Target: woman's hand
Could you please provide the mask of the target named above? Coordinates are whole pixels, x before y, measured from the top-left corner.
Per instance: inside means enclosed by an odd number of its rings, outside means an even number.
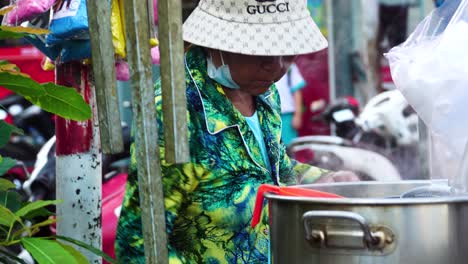
[[[351,182],[360,181],[360,179],[356,174],[351,171],[339,171],[335,172],[332,172],[322,176],[316,181],[313,183],[323,183],[342,182]]]
[[[299,130],[302,126],[302,118],[301,114],[298,113],[298,111],[296,111],[293,116],[292,122],[292,126],[295,130]]]

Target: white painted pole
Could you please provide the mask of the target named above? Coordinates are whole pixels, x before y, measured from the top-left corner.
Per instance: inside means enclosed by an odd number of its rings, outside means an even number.
[[[56,197],[64,201],[57,206],[57,215],[59,219],[57,225],[57,234],[73,238],[100,249],[102,245],[101,216],[101,158],[98,121],[94,87],[91,83],[90,68],[79,63],[68,63],[57,66],[56,79],[58,84],[76,88],[90,105],[93,112],[92,120],[82,122],[78,122],[57,118],[56,123]],[[88,259],[93,264],[102,263],[101,258],[88,251],[79,249]]]

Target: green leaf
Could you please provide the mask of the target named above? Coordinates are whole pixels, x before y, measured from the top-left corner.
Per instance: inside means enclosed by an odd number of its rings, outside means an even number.
[[[3,175],[10,169],[14,166],[16,165],[16,160],[7,157],[3,157],[1,162],[0,163],[0,176]]]
[[[13,133],[19,135],[24,135],[24,131],[21,129],[13,125],[11,125],[2,120],[0,120],[1,121],[0,124],[2,124],[2,126],[4,126],[8,127],[8,131],[9,133]],[[3,133],[3,131],[0,131],[1,132]]]
[[[78,121],[82,121],[87,120],[91,118],[91,109],[89,105],[85,102],[83,98],[75,89],[62,86],[51,83],[46,83],[41,86],[46,90],[47,96],[43,96],[39,98],[40,101],[37,105],[43,109],[50,112],[55,113],[66,119],[70,119]]]
[[[34,34],[38,34],[40,35],[49,33],[49,30],[37,28],[31,28],[19,26],[0,26],[0,40],[5,39],[15,39],[22,38],[29,35]]]
[[[4,60],[0,65],[0,72],[7,72],[11,73],[15,75],[20,75],[26,77],[30,77],[30,76],[24,73],[21,73],[20,69],[17,66],[17,65],[10,63],[7,61],[6,61],[7,63],[6,64]]]
[[[40,84],[18,72],[12,71],[0,71],[0,85],[22,96],[32,103],[39,106],[44,110],[60,116],[64,118],[79,121],[87,120],[91,118],[91,109],[81,96],[75,89],[50,83]]]
[[[10,62],[6,60],[0,60],[0,71],[8,72],[12,72],[13,74],[17,74],[21,72],[21,71],[17,65]],[[23,76],[28,76],[29,78],[29,75],[23,73]]]
[[[23,207],[14,214],[18,217],[22,217],[29,213],[34,211],[35,210],[51,205],[55,205],[60,203],[64,201],[58,200],[43,201],[41,200],[39,201],[37,201],[30,203]]]
[[[0,85],[24,97],[29,100],[36,100],[40,97],[46,94],[45,90],[40,84],[33,80],[29,77],[10,71],[2,71],[0,74]]]
[[[22,198],[19,193],[13,190],[14,191],[0,191],[0,206],[3,206],[7,208],[12,212],[14,213],[15,212],[21,208]]]
[[[0,147],[2,147],[6,145],[7,144],[12,133],[14,133],[22,135],[23,133],[24,132],[20,129],[14,126],[9,124],[2,120],[0,120]]]
[[[11,189],[15,189],[16,187],[16,185],[10,181],[5,179],[0,178],[0,192],[2,191],[6,191]]]
[[[10,32],[23,33],[30,34],[41,35],[50,33],[51,32],[47,29],[37,28],[30,27],[16,26],[9,26],[3,25],[5,26],[0,26],[0,30]]]
[[[85,243],[69,237],[59,236],[58,235],[54,237],[60,240],[63,240],[81,247],[103,258],[108,262],[112,264],[119,264],[119,262],[100,250],[92,246],[85,244]]]
[[[72,264],[78,264],[73,255],[63,248],[57,241],[44,239],[40,238],[30,238],[26,237],[21,239],[21,243],[23,246],[32,256],[39,264],[65,264],[63,263]]]
[[[58,242],[62,247],[66,250],[74,257],[78,264],[89,264],[89,262],[84,255],[72,246]]]
[[[35,210],[31,212],[30,212],[22,217],[24,219],[32,221],[36,218],[40,217],[45,218],[49,218],[47,217],[51,216],[55,214],[51,212],[45,208],[40,208]],[[14,210],[13,212],[15,212]]]
[[[0,40],[9,39],[17,39],[22,38],[30,34],[15,32],[0,30]]]
[[[9,227],[15,222],[17,218],[16,218],[15,214],[5,207],[0,205],[0,225],[3,225]]]

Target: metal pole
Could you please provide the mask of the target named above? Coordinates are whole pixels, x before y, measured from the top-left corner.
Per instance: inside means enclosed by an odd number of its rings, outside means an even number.
[[[187,135],[187,117],[185,83],[185,75],[183,43],[182,34],[182,6],[180,0],[176,0],[166,1],[158,1],[160,50],[161,58],[161,69],[160,67],[163,102],[163,108],[165,140],[165,160],[169,163],[184,163],[189,161],[189,151]]]
[[[56,82],[61,85],[75,88],[91,106],[93,113],[92,119],[84,122],[68,121],[57,116],[56,121],[56,193],[57,199],[65,201],[57,206],[57,215],[59,219],[57,226],[57,234],[67,236],[84,242],[100,249],[102,245],[101,222],[101,159],[98,122],[94,88],[90,80],[89,67],[78,63],[68,63],[56,66]],[[91,263],[101,263],[101,258],[88,251],[81,251]]]
[[[335,56],[334,52],[335,46],[335,42],[333,37],[334,33],[333,22],[333,5],[332,0],[326,0],[325,4],[326,4],[327,29],[328,33],[328,54],[329,76],[329,95],[330,101],[336,100],[336,79]]]
[[[168,263],[167,240],[165,220],[165,213],[159,152],[158,135],[155,110],[149,41],[149,22],[147,9],[148,5],[146,1],[136,0],[125,0],[123,3],[125,15],[125,23],[127,42],[128,62],[130,67],[132,94],[132,102],[134,117],[135,142],[137,151],[136,156],[138,171],[138,180],[145,250],[146,263],[151,264],[156,263],[161,264]]]
[[[354,91],[351,73],[351,56],[353,48],[353,38],[352,34],[353,30],[352,16],[353,14],[351,1],[331,0],[331,5],[327,7],[332,10],[332,18],[330,21],[331,26],[329,29],[329,39],[333,44],[329,51],[330,53],[334,53],[334,72],[335,95],[338,97],[346,95],[353,95]]]
[[[121,124],[116,86],[116,78],[115,67],[114,50],[111,29],[111,14],[109,1],[101,1],[87,0],[87,7],[92,54],[92,60],[96,93],[99,123],[101,135],[102,149],[104,153],[110,154],[123,152],[123,144]]]

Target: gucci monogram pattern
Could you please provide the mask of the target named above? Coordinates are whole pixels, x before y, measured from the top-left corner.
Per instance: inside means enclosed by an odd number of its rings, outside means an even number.
[[[288,55],[294,55],[310,53],[326,48],[327,42],[307,11],[306,1],[300,0],[257,1],[253,0],[202,0],[198,6],[184,24],[183,29],[183,36],[184,40],[197,45],[241,54],[273,56]]]

